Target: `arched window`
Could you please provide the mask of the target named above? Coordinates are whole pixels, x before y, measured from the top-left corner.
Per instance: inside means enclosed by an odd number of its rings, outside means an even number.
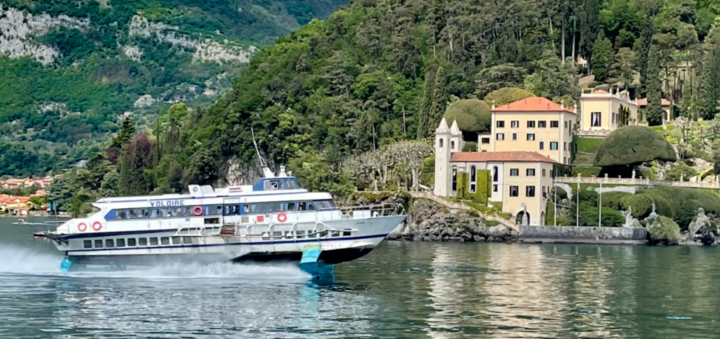
[[[443,139],[441,139],[443,138],[439,139],[439,148],[443,148]]]
[[[477,185],[476,183],[477,179],[476,181],[477,175],[476,168],[474,165],[470,167],[470,192],[475,194]]]
[[[451,141],[451,150],[455,150],[455,141]]]
[[[457,168],[458,167],[454,166],[452,168],[452,191],[456,191],[457,189]]]
[[[498,168],[499,167],[495,166],[493,168],[493,182],[497,182],[498,180],[498,176],[499,176],[498,172]]]

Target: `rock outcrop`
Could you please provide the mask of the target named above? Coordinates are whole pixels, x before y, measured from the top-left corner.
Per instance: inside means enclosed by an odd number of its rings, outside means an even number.
[[[454,212],[430,200],[424,199],[415,200],[411,209],[411,220],[401,232],[392,234],[387,239],[392,240],[421,241],[452,241],[475,242],[509,242],[518,240],[518,234],[504,225],[490,226],[481,218],[465,211],[458,211]]]

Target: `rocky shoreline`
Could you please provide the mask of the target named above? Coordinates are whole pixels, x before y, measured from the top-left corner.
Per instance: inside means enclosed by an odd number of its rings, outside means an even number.
[[[451,212],[445,207],[426,199],[419,199],[414,201],[411,210],[411,218],[401,231],[392,233],[386,239],[391,240],[420,241],[448,241],[471,242],[515,242],[519,240],[519,234],[502,225],[490,225],[480,217],[464,211]]]

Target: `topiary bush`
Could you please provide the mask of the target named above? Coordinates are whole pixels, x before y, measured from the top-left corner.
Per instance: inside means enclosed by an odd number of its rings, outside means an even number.
[[[677,245],[681,239],[680,228],[677,223],[670,218],[664,216],[660,216],[657,223],[649,226],[647,230],[650,240],[650,244],[656,245],[660,244],[667,245]]]
[[[619,209],[626,210],[631,207],[631,215],[636,218],[643,218],[650,214],[652,210],[652,206],[653,200],[649,196],[641,194],[634,195],[628,195],[621,198],[619,202]]]
[[[491,195],[491,181],[490,170],[477,170],[477,189],[475,195],[475,202],[486,205],[488,204],[489,198]]]
[[[486,132],[490,131],[491,117],[491,112],[489,107],[485,102],[478,99],[467,99],[456,101],[450,104],[446,110],[444,116],[448,123],[452,124],[453,121],[457,121],[459,127],[463,132],[478,133]]]
[[[462,151],[465,152],[477,152],[478,150],[478,146],[476,142],[464,142],[462,147]]]
[[[467,173],[463,172],[459,172],[458,174],[457,172],[457,186],[456,197],[462,199],[467,199],[469,198],[468,187],[468,178],[469,180]]]
[[[497,107],[520,100],[530,97],[536,97],[533,93],[523,89],[519,88],[511,87],[503,88],[491,92],[486,95],[484,99],[485,103],[492,108],[493,103]]]
[[[625,192],[607,192],[602,194],[601,193],[602,201],[602,206],[612,208],[617,210],[621,210],[621,202],[622,198],[632,194]]]
[[[619,166],[632,166],[655,160],[672,161],[676,161],[677,157],[675,152],[670,143],[659,133],[647,127],[641,126],[625,126],[617,129],[609,134],[605,139],[596,153],[595,161],[594,165],[602,167]]]

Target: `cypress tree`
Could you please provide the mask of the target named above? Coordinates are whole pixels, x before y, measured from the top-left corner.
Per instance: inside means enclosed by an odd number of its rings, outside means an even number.
[[[651,20],[648,19],[644,25],[639,39],[637,39],[634,48],[636,50],[637,60],[637,68],[640,75],[640,83],[641,85],[639,90],[641,96],[646,96],[647,90],[645,86],[647,81],[647,71],[649,50],[652,44],[652,37],[654,33],[654,27]]]
[[[719,45],[706,54],[703,64],[703,71],[700,86],[700,98],[698,104],[699,113],[705,120],[713,119],[717,112],[718,101],[720,97],[720,45]]]
[[[432,103],[432,96],[434,92],[435,73],[436,73],[435,69],[429,68],[426,71],[425,78],[423,96],[417,112],[417,139],[423,139],[429,136],[426,132],[429,129],[428,124],[430,110]]]
[[[443,66],[438,67],[438,68],[434,78],[434,85],[431,105],[429,113],[428,125],[426,130],[427,136],[433,135],[434,132],[443,116],[446,107],[447,97],[445,89],[446,76]]]
[[[664,113],[662,108],[661,87],[661,83],[659,77],[660,70],[659,69],[658,58],[659,58],[657,46],[652,45],[649,51],[646,84],[648,104],[647,105],[647,120],[649,125],[658,125],[662,124]]]
[[[591,67],[597,81],[603,81],[607,79],[609,74],[609,70],[612,63],[614,55],[613,54],[612,44],[609,39],[606,38],[602,31],[601,31],[593,46],[593,53],[591,61]]]
[[[124,118],[121,124],[120,130],[114,139],[113,139],[111,147],[115,147],[120,148],[129,142],[136,131],[134,123],[131,117],[129,116]]]

